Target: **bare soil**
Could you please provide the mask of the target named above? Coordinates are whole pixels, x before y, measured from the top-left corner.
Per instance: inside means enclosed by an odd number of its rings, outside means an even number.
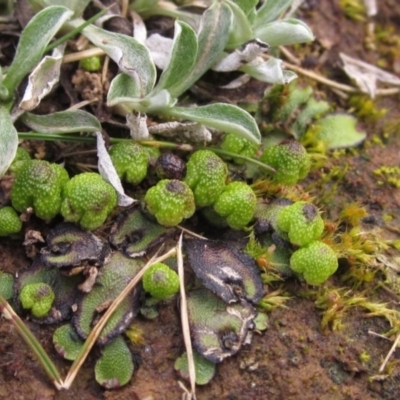
[[[215,378],[206,386],[197,388],[197,399],[341,400],[398,399],[400,395],[400,351],[395,351],[391,359],[391,370],[380,379],[376,379],[381,364],[392,345],[391,341],[371,335],[369,331],[383,333],[389,330],[389,324],[382,318],[366,318],[365,311],[353,307],[344,318],[342,331],[321,330],[321,313],[315,306],[314,299],[299,296],[306,290],[299,282],[289,281],[283,288],[293,296],[284,308],[277,308],[269,316],[269,327],[264,333],[254,335],[251,345],[244,348],[235,356],[218,365]],[[126,399],[149,399],[166,400],[180,398],[183,392],[178,383],[179,378],[173,367],[174,361],[184,350],[177,308],[173,305],[161,308],[159,317],[152,322],[138,318],[138,324],[144,331],[143,344],[131,347],[138,366],[130,383],[119,390],[109,391],[103,389],[95,382],[93,367],[97,354],[90,355],[70,390],[59,392],[55,389],[11,324],[2,317],[0,321],[0,399],[17,400],[66,400],[71,398],[84,400],[99,399],[119,400]],[[373,123],[364,123],[362,127],[368,134],[368,139],[360,148],[328,161],[323,170],[314,172],[311,179],[315,181],[336,165],[349,165],[349,171],[339,183],[334,194],[324,206],[327,217],[335,218],[343,205],[357,200],[375,218],[373,222],[381,227],[382,238],[397,238],[400,219],[400,189],[388,184],[379,184],[372,171],[382,166],[400,166],[400,130],[392,129],[389,137],[382,135],[400,119],[398,104],[400,98],[398,94],[376,100],[377,106],[387,108],[389,112],[385,118]],[[400,46],[397,54],[380,54],[379,49],[367,50],[365,44],[367,22],[348,20],[335,0],[308,0],[301,16],[311,27],[317,39],[312,46],[294,49],[293,53],[303,57],[303,64],[313,64],[313,70],[338,81],[349,83],[339,68],[339,51],[375,64],[385,56],[386,69],[399,75]],[[1,269],[15,273],[31,264],[20,241],[0,239]],[[394,0],[382,0],[378,2],[379,11],[376,22],[386,29],[393,29],[393,34],[400,35],[400,3]],[[43,345],[62,372],[66,374],[70,363],[61,359],[56,353],[51,342],[53,327],[37,325],[27,321],[28,325]],[[388,302],[391,307],[398,308],[398,295],[390,295],[372,285],[363,287],[373,301]],[[308,81],[326,97],[342,106],[344,102],[327,87]],[[313,192],[317,198],[330,190],[330,183]],[[370,360],[362,362],[360,355],[364,353],[371,355]],[[45,230],[49,229],[34,220],[35,228]],[[388,214],[393,218],[388,224],[382,222]],[[382,139],[378,142],[372,139],[377,136]],[[7,188],[7,182],[2,182],[3,189]],[[338,280],[335,284],[339,287],[343,284]]]

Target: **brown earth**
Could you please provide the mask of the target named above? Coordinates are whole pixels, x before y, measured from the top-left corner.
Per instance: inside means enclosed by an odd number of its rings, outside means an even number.
[[[197,388],[197,399],[341,400],[398,399],[400,395],[400,353],[395,350],[390,362],[390,370],[379,373],[379,367],[392,345],[392,341],[371,335],[369,331],[383,333],[389,330],[389,324],[382,317],[367,318],[363,309],[353,308],[343,318],[343,327],[339,332],[321,328],[321,313],[315,306],[315,299],[302,296],[306,288],[297,282],[287,282],[283,287],[293,298],[284,307],[271,311],[268,330],[260,334],[255,334],[251,345],[241,350],[239,354],[218,365],[216,376],[209,385]],[[159,317],[153,321],[137,320],[144,333],[143,344],[134,348],[135,359],[139,366],[130,383],[119,390],[109,391],[101,389],[94,379],[93,366],[96,354],[89,357],[69,391],[57,392],[11,324],[3,317],[0,321],[0,399],[16,400],[51,399],[60,400],[74,398],[84,400],[104,398],[113,400],[132,399],[181,399],[182,391],[178,384],[178,376],[173,367],[174,361],[182,352],[184,347],[180,331],[180,323],[176,306],[161,308]],[[398,108],[399,94],[377,99],[377,105],[390,110],[385,118],[377,122],[362,124],[368,135],[366,143],[356,151],[350,151],[338,158],[332,158],[325,166],[323,172],[327,172],[336,165],[349,165],[349,170],[324,206],[327,215],[334,219],[343,205],[356,200],[363,205],[381,228],[382,238],[398,238],[400,217],[400,189],[388,184],[379,184],[372,171],[381,166],[400,166],[400,137],[398,129],[389,130],[390,137],[382,135],[400,119]],[[333,79],[349,83],[339,68],[338,52],[342,52],[372,63],[384,58],[388,70],[399,74],[400,47],[383,55],[379,50],[367,50],[364,42],[367,26],[366,22],[356,22],[345,17],[337,1],[325,0],[318,1],[308,0],[301,16],[311,27],[317,39],[312,46],[293,50],[294,54],[314,65],[315,71]],[[20,242],[0,239],[0,249],[2,270],[14,273],[30,264]],[[379,13],[375,21],[400,36],[400,3],[394,0],[378,1]],[[65,376],[70,364],[56,355],[51,342],[52,327],[37,325],[27,321],[28,325]],[[391,308],[398,308],[399,298],[395,293],[390,295],[371,284],[364,287],[373,301],[387,302]],[[316,89],[341,106],[345,103],[326,86],[314,84]],[[328,192],[333,185],[329,184],[312,192],[317,198]],[[318,180],[322,171],[315,171],[311,179]],[[335,278],[332,284],[339,288],[344,284]],[[385,225],[383,217],[389,215],[393,218]],[[368,354],[371,359],[362,361],[361,354]],[[372,140],[376,135],[381,141]]]

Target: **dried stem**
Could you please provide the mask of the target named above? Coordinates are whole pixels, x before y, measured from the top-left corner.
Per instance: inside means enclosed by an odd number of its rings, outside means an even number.
[[[379,369],[379,373],[382,373],[386,366],[390,358],[396,349],[400,341],[400,334],[398,334],[391,348],[385,358],[382,364]]]
[[[193,354],[193,350],[191,341],[189,324],[187,304],[186,294],[185,290],[184,281],[183,256],[182,255],[182,241],[183,233],[181,233],[177,247],[177,259],[178,271],[180,286],[180,300],[181,320],[182,330],[186,351],[188,362],[188,367],[191,390],[190,394],[192,399],[196,399],[195,390],[195,386],[196,374],[194,361]]]

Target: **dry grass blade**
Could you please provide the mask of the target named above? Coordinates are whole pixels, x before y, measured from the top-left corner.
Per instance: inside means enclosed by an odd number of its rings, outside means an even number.
[[[385,358],[382,364],[379,369],[379,373],[382,373],[386,366],[390,358],[396,349],[400,341],[400,334],[398,334],[391,348]]]
[[[181,316],[182,332],[184,339],[185,346],[187,355],[188,363],[189,376],[191,389],[191,398],[196,400],[195,390],[195,386],[196,374],[193,355],[193,351],[190,334],[187,305],[186,295],[184,283],[184,270],[183,266],[182,245],[182,239],[183,233],[181,233],[177,247],[177,257],[178,271],[180,286],[180,294],[181,298],[180,305]]]
[[[96,341],[104,327],[113,313],[116,309],[129,293],[140,281],[144,273],[154,264],[163,261],[176,253],[176,248],[173,248],[166,253],[159,257],[153,256],[142,269],[113,302],[99,321],[90,333],[85,342],[81,352],[73,363],[63,384],[63,389],[69,389],[73,382],[79,370]]]
[[[64,384],[56,367],[49,357],[44,349],[36,338],[25,324],[15,312],[6,300],[0,295],[0,311],[6,319],[10,320],[13,325],[19,334],[32,351],[52,381],[55,387],[59,390],[63,387]]]

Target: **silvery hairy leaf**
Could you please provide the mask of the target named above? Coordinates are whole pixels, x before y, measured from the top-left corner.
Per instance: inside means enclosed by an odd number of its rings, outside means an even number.
[[[112,80],[107,96],[107,105],[110,107],[115,107],[117,112],[123,115],[130,113],[134,110],[142,112],[156,112],[165,108],[167,108],[175,104],[176,100],[171,98],[170,93],[164,89],[152,96],[141,98],[138,87],[136,85],[137,81],[125,74],[119,74]]]
[[[107,94],[107,105],[110,107],[123,103],[136,102],[140,101],[140,89],[137,84],[138,82],[127,74],[121,73],[114,78],[111,83],[109,90]]]
[[[0,127],[1,125],[0,134],[0,178],[5,174],[12,162],[15,156],[17,150],[18,144],[18,134],[12,123],[8,110],[4,106],[0,106]]]
[[[230,0],[225,0],[231,9],[232,13],[232,20],[230,34],[226,47],[228,49],[234,49],[253,38],[253,31],[249,21],[244,11],[234,2]]]
[[[314,40],[314,37],[309,27],[302,21],[295,19],[288,19],[284,20],[277,20],[258,27],[255,30],[255,37],[256,37],[265,42],[272,47],[289,45],[293,44],[306,42]]]
[[[63,134],[77,132],[93,132],[101,130],[101,124],[94,115],[82,110],[68,110],[45,115],[37,115],[30,113],[25,113],[21,118],[22,122],[34,131],[49,134]]]
[[[178,96],[191,87],[215,62],[218,57],[223,51],[229,38],[231,25],[232,12],[229,6],[222,2],[214,2],[203,14],[201,19],[200,28],[198,34],[198,50],[196,60],[193,67],[188,75],[178,85],[174,87],[174,96]]]
[[[134,203],[136,200],[133,199],[125,194],[122,185],[121,181],[117,173],[105,146],[104,140],[100,132],[96,132],[97,141],[97,145],[98,165],[99,172],[104,179],[113,186],[117,193],[118,197],[118,205],[124,207],[128,206]]]
[[[240,7],[247,17],[248,16],[253,12],[253,11],[255,7],[258,3],[260,1],[256,0],[230,0],[230,3],[234,3],[239,7]]]
[[[177,21],[175,23],[175,30],[172,48],[165,68],[155,89],[156,93],[163,89],[168,90],[172,96],[176,96],[180,93],[176,93],[174,89],[183,80],[188,76],[194,65],[196,59],[198,47],[197,37],[195,31],[187,24],[183,22]]]
[[[22,32],[20,38],[15,56],[11,65],[8,70],[7,75],[4,79],[3,84],[9,91],[12,94],[21,81],[37,64],[40,60],[48,44],[64,23],[71,17],[73,13],[65,7],[57,6],[52,6],[45,9],[36,14]]]
[[[261,7],[257,10],[257,14],[254,26],[257,28],[262,26],[265,24],[275,20],[280,16],[282,12],[290,6],[293,0],[266,0]]]
[[[46,96],[59,81],[60,71],[65,44],[63,44],[54,49],[51,56],[44,57],[29,76],[28,83],[22,100],[19,105],[21,109],[29,111],[37,107],[42,99]]]
[[[192,108],[178,107],[173,107],[164,111],[164,114],[179,118],[197,122],[204,125],[218,129],[224,132],[234,133],[247,139],[255,143],[260,143],[261,136],[257,125],[253,117],[246,111],[236,106],[229,104],[215,103],[213,104]]]
[[[147,36],[147,29],[143,20],[140,15],[133,11],[131,11],[130,14],[132,19],[133,25],[133,37],[139,42],[144,44],[146,40]]]

